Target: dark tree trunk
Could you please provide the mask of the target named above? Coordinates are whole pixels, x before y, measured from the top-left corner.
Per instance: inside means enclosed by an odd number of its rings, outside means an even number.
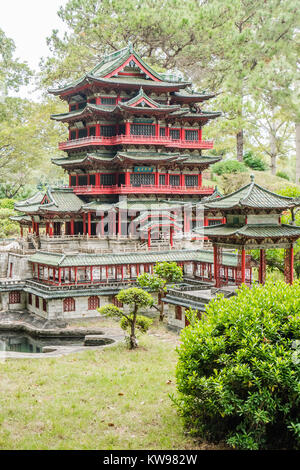
[[[243,130],[240,130],[236,135],[236,142],[237,156],[237,160],[241,162],[243,161],[243,155],[244,151],[243,147],[244,145],[243,134]]]
[[[160,312],[159,321],[162,322],[163,322],[164,318],[164,302],[162,300],[165,295],[164,291],[163,293],[162,291],[160,295],[161,299],[160,308]]]
[[[138,343],[135,334],[135,330],[136,322],[137,310],[136,307],[133,313],[131,324],[131,330],[130,334],[129,343],[130,349],[134,349],[138,347]]]

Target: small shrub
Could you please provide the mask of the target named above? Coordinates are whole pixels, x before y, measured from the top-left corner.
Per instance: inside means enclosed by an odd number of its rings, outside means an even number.
[[[246,166],[254,170],[260,171],[264,171],[268,168],[266,164],[259,156],[255,156],[250,150],[243,155],[243,160]]]
[[[276,176],[289,181],[290,179],[287,173],[282,171],[278,171],[276,174]]]
[[[240,162],[236,160],[225,160],[227,161],[222,161],[215,164],[210,168],[212,168],[212,172],[220,176],[220,175],[233,173],[237,173],[248,172],[247,168],[244,163]]]
[[[257,285],[250,289],[243,285],[239,290],[237,296],[227,299],[221,297],[210,302],[204,320],[196,321],[193,316],[191,326],[184,329],[181,335],[182,343],[178,351],[179,357],[176,374],[179,397],[174,400],[191,433],[213,441],[225,441],[233,447],[243,449],[300,449],[299,425],[300,401],[300,282],[296,281],[292,286],[278,280],[275,284]]]
[[[149,329],[153,322],[152,319],[149,318],[142,315],[137,315],[136,320],[136,328],[142,332],[142,333],[146,333]],[[128,319],[124,317],[123,316],[120,322],[120,325],[123,330],[129,330],[131,326],[129,323]],[[132,320],[132,314],[128,317]]]

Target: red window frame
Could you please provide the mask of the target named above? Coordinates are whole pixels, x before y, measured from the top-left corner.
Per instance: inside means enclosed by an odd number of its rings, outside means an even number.
[[[21,302],[21,292],[19,291],[12,291],[10,292],[9,293],[9,304],[20,304]]]
[[[92,296],[88,298],[88,310],[96,310],[100,305],[100,300],[98,296]]]
[[[70,297],[63,299],[63,312],[66,312],[75,311],[75,299],[71,297]]]

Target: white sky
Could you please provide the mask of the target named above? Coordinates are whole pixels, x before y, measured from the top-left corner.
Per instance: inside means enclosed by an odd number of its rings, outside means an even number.
[[[68,0],[2,0],[0,14],[0,28],[5,32],[6,36],[14,40],[16,46],[15,57],[27,62],[32,69],[38,71],[40,58],[49,55],[49,50],[46,42],[46,38],[51,35],[52,29],[57,29],[61,32],[65,31],[64,23],[60,19],[57,14],[59,7],[66,4]],[[23,87],[20,94],[27,97],[31,96],[31,90]]]

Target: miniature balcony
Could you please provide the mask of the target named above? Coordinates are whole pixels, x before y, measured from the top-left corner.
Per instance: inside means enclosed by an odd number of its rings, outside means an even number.
[[[213,149],[213,141],[196,140],[174,139],[164,136],[142,135],[118,135],[110,137],[98,136],[91,136],[78,139],[74,139],[59,143],[59,150],[66,150],[101,145],[110,146],[128,144],[134,144],[139,145],[143,144],[156,145],[160,145],[171,148],[196,149]]]
[[[214,187],[194,186],[183,186],[161,185],[143,185],[139,186],[123,185],[115,185],[111,186],[73,186],[73,190],[75,194],[80,195],[121,194],[188,194],[211,195],[214,191]]]

